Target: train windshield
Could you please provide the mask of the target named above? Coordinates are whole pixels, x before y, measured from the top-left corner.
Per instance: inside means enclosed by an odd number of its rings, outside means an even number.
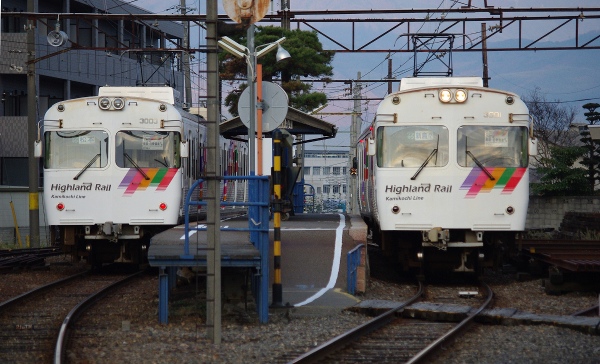
[[[116,134],[116,153],[115,157],[117,166],[123,168],[180,168],[180,163],[179,147],[180,141],[180,134],[176,132],[158,131],[129,131],[121,131]]]
[[[64,131],[49,131],[45,132],[45,150],[44,167],[48,169],[67,169],[96,168],[102,168],[106,166],[108,162],[108,133],[101,130],[72,130]]]
[[[480,126],[463,126],[458,129],[457,161],[460,166],[467,167],[472,167],[481,165],[485,167],[526,167],[528,164],[527,141],[527,127]]]
[[[449,158],[449,134],[448,130],[445,126],[431,125],[416,125],[412,126],[387,126],[378,128],[377,139],[377,162],[379,167],[391,167],[395,168],[402,167],[439,167],[447,165]]]

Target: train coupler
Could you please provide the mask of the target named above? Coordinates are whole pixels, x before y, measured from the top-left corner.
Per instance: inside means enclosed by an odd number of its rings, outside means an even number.
[[[436,227],[429,230],[422,231],[422,247],[434,247],[442,251],[446,251],[448,247],[448,242],[450,238],[450,231],[447,229],[443,229],[440,227]]]

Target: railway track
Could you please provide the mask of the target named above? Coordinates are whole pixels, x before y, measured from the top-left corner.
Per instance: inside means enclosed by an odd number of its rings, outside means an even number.
[[[599,316],[600,310],[599,305],[594,305],[589,307],[573,313],[570,315],[575,316],[589,316],[594,317]]]
[[[424,288],[420,285],[417,294],[398,306],[351,330],[288,362],[291,363],[309,363],[322,362],[349,363],[398,362],[414,363],[421,362],[437,350],[451,338],[464,331],[467,325],[486,307],[490,304],[493,294],[490,287],[482,282],[487,294],[480,305],[470,312],[466,318],[457,324],[446,322],[432,322],[402,318],[398,314],[404,308],[423,297],[424,293]]]
[[[45,265],[45,258],[48,257],[63,254],[62,249],[58,247],[49,247],[47,248],[40,248],[16,249],[0,250],[0,272],[11,271],[18,268],[28,268],[34,266]]]
[[[78,316],[95,301],[111,290],[139,275],[142,271],[131,274],[116,273],[112,274],[100,274],[85,271],[37,288],[6,301],[0,304],[0,362],[62,362],[69,335],[69,329]]]

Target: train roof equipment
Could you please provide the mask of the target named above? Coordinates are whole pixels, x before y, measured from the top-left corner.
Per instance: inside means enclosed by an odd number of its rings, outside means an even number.
[[[181,96],[179,91],[169,86],[155,87],[157,86],[148,87],[118,86],[104,86],[99,88],[98,97],[107,96],[137,97],[161,101],[173,105],[181,106]]]
[[[470,86],[483,87],[483,81],[481,77],[471,76],[464,77],[410,77],[402,78],[400,85],[399,91],[403,91],[425,87],[438,86],[451,85],[455,87],[458,86]]]

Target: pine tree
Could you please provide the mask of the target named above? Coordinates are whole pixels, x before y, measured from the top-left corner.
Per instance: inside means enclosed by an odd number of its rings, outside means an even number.
[[[551,147],[551,157],[545,157],[537,171],[541,175],[540,182],[531,184],[531,190],[533,195],[550,196],[589,195],[590,193],[588,181],[586,177],[587,171],[583,168],[573,167],[573,164],[587,152],[586,147]]]
[[[587,168],[587,177],[589,189],[593,195],[596,185],[600,178],[599,168],[600,166],[600,141],[596,141],[592,140],[589,130],[586,128],[581,131],[581,141],[586,149],[586,153],[584,155],[581,164]],[[600,104],[596,103],[588,103],[582,106],[588,111],[584,113],[589,125],[596,125],[600,119],[600,112],[595,110],[600,107]]]
[[[257,25],[254,39],[257,46],[274,42],[283,36],[287,38],[283,46],[290,53],[291,58],[279,63],[275,60],[274,54],[262,57],[259,61],[263,68],[263,81],[270,81],[276,77],[280,77],[282,87],[288,95],[290,106],[305,112],[313,110],[327,102],[326,94],[319,92],[311,92],[312,84],[300,81],[301,77],[306,78],[328,77],[333,75],[331,63],[333,59],[334,52],[324,50],[318,38],[317,33],[313,31],[291,30],[285,30],[279,27],[268,26],[262,27]],[[224,52],[220,55],[221,61],[220,75],[222,80],[232,80],[247,77],[247,65],[244,59],[236,58]],[[248,84],[244,83],[237,89],[225,97],[225,104],[232,115],[238,115],[237,104],[242,91],[246,88]],[[230,37],[240,44],[246,44],[246,35],[241,33],[236,36],[232,34]]]

